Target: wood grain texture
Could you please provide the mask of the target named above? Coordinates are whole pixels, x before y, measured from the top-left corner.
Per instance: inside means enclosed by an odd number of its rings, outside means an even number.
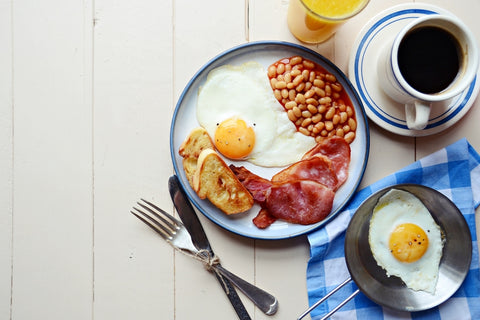
[[[9,320],[11,312],[10,306],[11,302],[12,276],[12,228],[13,206],[13,86],[12,82],[13,72],[13,45],[12,2],[4,2],[0,4],[0,45],[3,47],[0,51],[0,152],[0,166],[3,170],[0,170],[0,207],[1,211],[0,216],[0,318]]]
[[[288,0],[187,1],[177,0],[131,2],[124,0],[49,0],[48,1],[0,1],[0,173],[0,319],[96,319],[236,319],[235,313],[216,280],[200,263],[177,252],[129,212],[140,197],[151,200],[169,212],[174,212],[168,191],[167,180],[173,173],[169,141],[171,119],[178,99],[191,77],[212,58],[229,48],[252,41],[275,40],[299,43],[289,32],[286,23]],[[309,250],[306,236],[280,241],[253,240],[232,234],[200,215],[200,219],[215,251],[226,268],[277,296],[281,305],[276,315],[267,318],[243,294],[239,294],[253,320],[295,319],[307,306],[306,273]],[[464,137],[480,151],[478,99],[465,117],[449,129],[435,136],[416,138],[394,135],[370,122],[370,156],[361,187],[368,185],[424,156]],[[325,43],[307,46],[333,61],[346,73],[352,44],[361,27],[377,13],[396,4],[408,2],[400,0],[371,0],[366,9],[339,29],[336,35]],[[480,26],[476,21],[480,3],[473,0],[452,3],[446,0],[427,0],[453,12],[464,20],[480,41]]]
[[[13,229],[11,317],[17,319],[41,318],[46,319],[84,319],[92,316],[93,278],[92,233],[93,229],[92,192],[93,181],[92,154],[92,101],[91,37],[88,26],[91,4],[83,1],[67,2],[50,0],[42,3],[32,2],[14,3],[12,20],[13,38],[13,133],[14,137],[13,154]]]

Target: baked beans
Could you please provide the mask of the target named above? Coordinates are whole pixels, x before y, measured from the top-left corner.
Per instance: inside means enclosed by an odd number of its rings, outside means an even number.
[[[357,125],[354,110],[347,94],[335,76],[331,74],[315,63],[300,56],[295,56],[280,60],[268,67],[268,75],[275,97],[284,107],[290,120],[297,126],[297,130],[303,134],[314,137],[318,143],[322,138],[335,135],[342,137],[350,144],[355,138],[355,133]]]

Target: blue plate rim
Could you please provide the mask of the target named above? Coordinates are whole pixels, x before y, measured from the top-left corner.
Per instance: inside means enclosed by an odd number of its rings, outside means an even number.
[[[174,129],[178,113],[187,94],[195,81],[204,74],[207,69],[220,60],[226,59],[231,55],[243,50],[248,50],[263,49],[266,47],[283,47],[292,48],[306,52],[316,57],[338,73],[343,75],[344,80],[348,85],[358,103],[365,126],[365,153],[361,170],[354,187],[341,205],[324,220],[316,224],[306,226],[305,230],[282,236],[262,236],[246,234],[225,225],[221,224],[205,211],[200,204],[187,193],[190,202],[205,216],[211,221],[223,228],[235,234],[249,238],[261,240],[279,240],[292,238],[307,234],[316,231],[337,216],[348,203],[358,188],[363,178],[366,168],[369,156],[370,144],[369,125],[363,102],[359,95],[357,90],[345,73],[338,68],[335,64],[321,54],[301,45],[283,41],[254,41],[235,46],[222,52],[212,58],[199,69],[192,77],[186,85],[178,99],[175,108],[172,118],[170,129],[170,153],[175,173],[178,177],[183,168],[179,168],[175,160],[177,151],[174,147]],[[182,179],[179,179],[183,188],[188,188]]]

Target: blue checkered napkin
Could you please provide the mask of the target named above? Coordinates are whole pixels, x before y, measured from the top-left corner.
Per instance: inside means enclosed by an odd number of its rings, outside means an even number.
[[[422,159],[356,193],[344,211],[325,227],[308,235],[311,248],[307,272],[307,284],[310,306],[317,301],[350,276],[349,275],[344,256],[344,241],[345,231],[351,218],[361,203],[374,192],[394,184],[403,183],[413,183],[428,186],[439,191],[451,199],[458,207],[463,214],[469,226],[472,236],[473,255],[470,270],[465,281],[458,291],[446,302],[435,308],[425,311],[412,313],[400,312],[385,309],[370,301],[362,292],[333,315],[332,319],[366,319],[370,320],[383,319],[480,319],[480,282],[479,261],[475,221],[475,209],[480,203],[480,156],[470,145],[465,138]],[[358,288],[351,282],[311,312],[312,319],[319,319],[331,310]]]

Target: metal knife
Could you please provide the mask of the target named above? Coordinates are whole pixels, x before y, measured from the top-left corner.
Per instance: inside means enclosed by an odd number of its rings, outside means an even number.
[[[171,197],[175,207],[183,223],[190,234],[194,244],[200,249],[208,250],[213,257],[213,251],[199,219],[192,206],[176,175],[173,175],[169,180],[168,184]],[[251,319],[244,305],[230,281],[221,275],[215,272],[217,278],[235,310],[240,320],[251,320]]]

